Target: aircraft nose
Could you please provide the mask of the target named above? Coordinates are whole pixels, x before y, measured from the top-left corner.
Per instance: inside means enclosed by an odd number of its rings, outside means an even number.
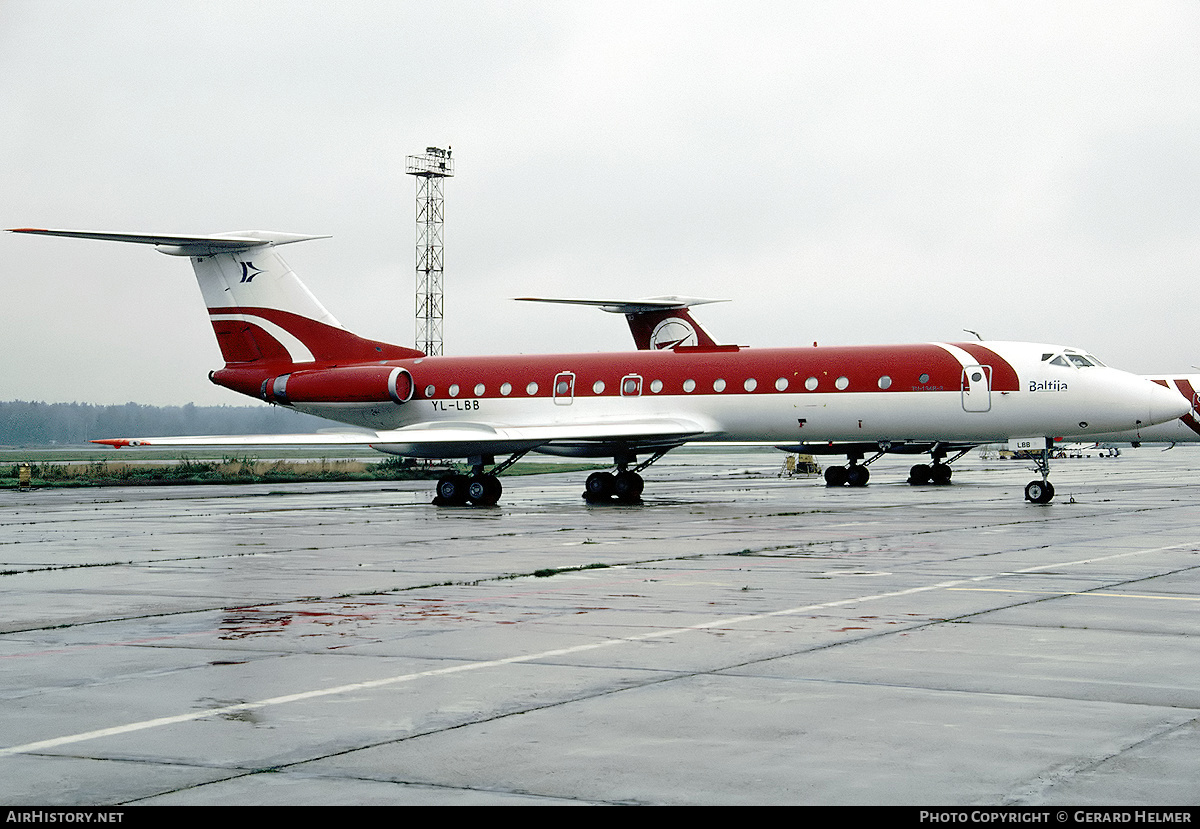
[[[1187,414],[1191,409],[1190,402],[1185,397],[1175,390],[1151,381],[1147,381],[1149,386],[1148,395],[1148,420],[1144,425],[1148,425],[1167,422]]]

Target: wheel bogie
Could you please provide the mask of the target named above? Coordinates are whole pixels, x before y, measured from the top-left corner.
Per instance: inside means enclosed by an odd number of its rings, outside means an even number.
[[[597,504],[610,502],[614,497],[619,503],[640,503],[640,497],[644,489],[644,481],[640,475],[635,472],[626,470],[615,473],[609,472],[595,472],[588,476],[585,485],[584,499],[589,503]]]

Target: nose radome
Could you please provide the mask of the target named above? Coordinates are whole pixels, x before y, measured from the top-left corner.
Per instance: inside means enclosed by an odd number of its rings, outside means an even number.
[[[1149,400],[1148,413],[1148,422],[1142,425],[1149,425],[1171,421],[1188,413],[1192,409],[1189,401],[1176,391],[1172,389],[1147,380],[1149,388],[1148,395]]]

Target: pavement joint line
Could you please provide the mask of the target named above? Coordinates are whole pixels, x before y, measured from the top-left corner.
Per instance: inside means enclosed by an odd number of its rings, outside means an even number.
[[[491,660],[463,664],[279,696],[257,701],[236,704],[136,722],[23,744],[0,749],[0,758],[37,752],[96,739],[284,704],[400,684],[421,679],[569,655],[738,624],[865,602],[917,594],[942,589],[953,589],[1011,575],[1161,552],[1195,545],[1195,541],[1095,557],[936,583],[929,585],[717,620],[625,637]]]
[[[1111,598],[1122,598],[1193,601],[1200,601],[1200,597],[1154,595],[1144,594],[1125,594],[1100,592],[1103,588],[1090,591],[1070,591],[1028,590],[997,588],[948,588],[951,590],[963,592],[984,592],[1034,594],[1065,596],[1085,596]]]

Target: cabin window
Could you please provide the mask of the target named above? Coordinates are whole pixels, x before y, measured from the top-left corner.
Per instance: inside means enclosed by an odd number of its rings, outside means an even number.
[[[531,382],[527,384],[526,390],[527,394],[531,396],[537,394],[538,390],[538,384],[535,382]]]
[[[817,377],[808,377],[805,382],[805,388],[810,391],[815,390],[818,386],[819,382]]]
[[[695,381],[689,378],[683,382],[683,391],[687,393],[691,393],[695,389],[696,385]],[[652,389],[653,391],[653,384]]]
[[[746,392],[752,392],[757,388],[757,383],[756,379],[751,378],[746,380],[745,380],[743,385]]]
[[[593,385],[593,393],[598,395],[603,393],[605,389],[605,383],[601,380],[597,380]]]
[[[450,397],[457,397],[460,389],[457,383],[449,385],[448,393]]]
[[[930,375],[926,373],[922,373],[919,378],[919,383],[923,384],[927,384],[930,379]]]
[[[650,390],[656,394],[661,392],[663,388],[663,381],[656,379],[650,383]],[[684,382],[684,391],[691,391],[692,389],[688,388],[688,383],[692,383],[694,389],[694,382],[690,380]]]
[[[775,385],[776,390],[781,392],[786,390],[788,387],[788,379],[780,377],[776,380]]]
[[[486,390],[485,384],[481,383],[477,383],[474,388],[474,395],[477,397],[483,396]]]
[[[839,390],[844,390],[849,386],[849,381],[847,377],[841,375],[835,382],[835,387]]]
[[[508,382],[504,382],[500,387],[500,391],[501,395],[506,396],[510,394],[512,390],[512,385]]]
[[[427,385],[424,390],[425,397],[429,398],[433,397],[435,393],[435,389],[434,385]]]
[[[892,383],[890,376],[884,375],[879,378],[878,383],[878,387],[882,390],[889,389]]]
[[[719,392],[723,392],[726,387],[726,381],[723,379],[718,379],[714,381],[713,386],[714,391]]]

